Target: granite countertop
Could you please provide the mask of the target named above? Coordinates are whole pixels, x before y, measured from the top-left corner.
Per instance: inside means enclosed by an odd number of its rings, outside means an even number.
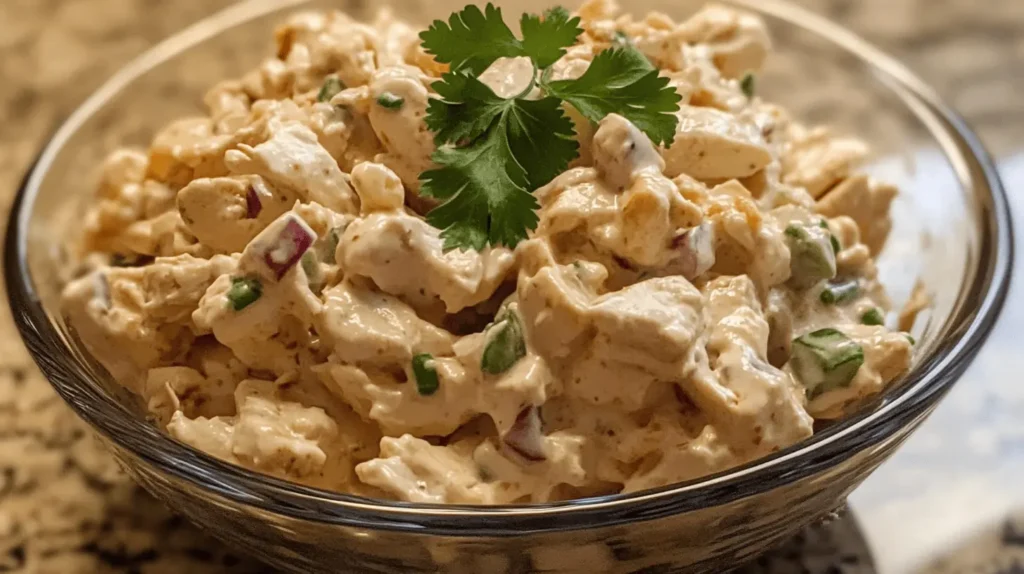
[[[1019,527],[1010,517],[1016,504],[1024,505],[1019,482],[1024,475],[1024,434],[1011,423],[1024,419],[1024,394],[1014,389],[1013,328],[1024,323],[1024,297],[1011,297],[1010,307],[976,365],[922,430],[852,497],[853,514],[797,538],[792,545],[748,568],[747,572],[935,573],[974,572],[985,574],[1024,572],[1024,519]],[[0,307],[0,572],[72,574],[97,573],[263,572],[263,568],[234,556],[157,503],[129,481],[48,386],[20,343],[5,304]],[[158,40],[233,1],[165,2],[158,0],[3,0],[0,4],[0,211],[3,220],[22,174],[52,128],[118,67]],[[976,127],[991,150],[1001,158],[1008,186],[1024,184],[1024,77],[1024,0],[797,0],[848,26],[913,67]],[[916,495],[895,500],[886,497],[888,483],[916,479]],[[972,433],[949,434],[982,419]],[[1002,422],[1003,432],[982,424]],[[1024,206],[1016,197],[1018,215]]]

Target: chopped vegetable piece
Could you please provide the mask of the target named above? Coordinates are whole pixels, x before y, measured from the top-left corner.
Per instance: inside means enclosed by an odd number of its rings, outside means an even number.
[[[793,339],[790,363],[793,371],[807,390],[808,397],[813,398],[829,391],[848,386],[865,360],[862,346],[834,328],[824,328]]]
[[[544,436],[542,428],[543,423],[539,406],[530,406],[521,410],[512,426],[502,435],[502,441],[508,448],[528,461],[537,462],[547,459],[544,447]]]
[[[328,76],[325,80],[317,96],[317,102],[328,102],[336,95],[346,87],[340,79],[335,76]]]
[[[262,286],[259,280],[255,278],[232,278],[232,285],[227,293],[227,297],[230,307],[236,311],[240,311],[258,300],[262,294]]]
[[[390,92],[383,92],[378,96],[377,101],[378,104],[386,109],[395,110],[401,109],[404,104],[404,98],[396,95]]]
[[[262,203],[259,194],[253,186],[249,186],[246,195],[246,208],[247,212],[246,215],[247,219],[256,219],[262,210]]]
[[[822,219],[819,223],[819,227],[828,231],[829,231],[830,241],[834,253],[838,254],[842,250],[841,245],[837,237],[833,234],[832,234],[829,226],[826,220]]]
[[[323,285],[322,276],[319,263],[315,254],[311,250],[307,250],[302,256],[300,261],[303,270],[306,275],[310,289],[315,293],[319,294],[322,290]]]
[[[429,353],[422,353],[414,356],[412,360],[412,368],[416,383],[418,393],[423,396],[429,396],[435,393],[439,387],[439,380],[437,371],[434,365],[434,357]]]
[[[910,343],[912,345],[916,345],[916,341],[915,337],[914,337],[908,333],[905,333],[904,335]]]
[[[742,78],[740,82],[740,87],[743,94],[749,99],[754,97],[756,88],[755,77],[753,73],[747,72]]]
[[[866,325],[871,325],[875,326],[884,325],[884,315],[879,308],[872,308],[862,314],[861,318],[861,322]]]
[[[676,235],[672,241],[672,247],[679,253],[672,266],[673,271],[677,271],[688,280],[693,280],[708,271],[716,263],[716,257],[714,249],[714,229],[708,222],[704,222],[699,225],[681,232]]]
[[[296,216],[289,214],[284,217],[288,218],[281,228],[278,234],[269,245],[263,255],[263,260],[279,281],[293,266],[299,262],[302,256],[315,240],[315,235],[309,227]]]
[[[820,294],[820,298],[821,302],[827,305],[840,305],[848,303],[856,299],[860,294],[860,288],[859,281],[855,279],[850,279],[846,280],[833,281],[826,284]]]
[[[343,227],[335,227],[330,229],[325,237],[321,241],[317,248],[320,259],[326,264],[336,264],[336,252],[340,236],[344,229]]]
[[[510,368],[527,353],[521,327],[517,314],[511,311],[507,311],[488,332],[487,343],[482,354],[481,365],[482,370],[490,374],[501,374]]]
[[[791,269],[790,283],[794,286],[802,289],[807,288],[821,281],[835,277],[836,271],[835,253],[829,245],[829,233],[819,227],[810,227],[798,224],[791,224],[784,230],[791,255],[790,265]]]

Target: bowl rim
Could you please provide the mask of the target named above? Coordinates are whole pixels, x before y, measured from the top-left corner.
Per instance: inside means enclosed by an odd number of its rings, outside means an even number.
[[[903,65],[837,24],[783,0],[727,0],[730,3],[811,32],[859,58],[907,103],[937,138],[962,183],[973,185],[979,202],[980,256],[973,270],[973,281],[965,282],[948,323],[955,327],[886,398],[879,407],[851,416],[808,439],[772,455],[717,474],[652,490],[552,503],[496,506],[417,504],[367,498],[298,485],[231,465],[176,441],[152,425],[131,416],[127,409],[94,389],[81,365],[68,369],[69,348],[42,305],[28,271],[27,247],[28,227],[38,190],[50,164],[64,144],[98,108],[142,73],[224,30],[248,21],[308,4],[308,0],[249,0],[230,7],[161,42],[123,68],[94,93],[66,121],[50,139],[20,184],[11,209],[4,252],[4,269],[12,315],[27,347],[43,373],[76,414],[133,458],[234,503],[301,520],[373,529],[415,531],[458,536],[499,536],[593,528],[651,519],[717,506],[783,486],[835,466],[886,439],[903,428],[922,420],[971,362],[994,325],[1009,288],[1013,249],[1013,230],[1006,194],[991,157],[964,120]],[[988,188],[987,197],[976,192]]]

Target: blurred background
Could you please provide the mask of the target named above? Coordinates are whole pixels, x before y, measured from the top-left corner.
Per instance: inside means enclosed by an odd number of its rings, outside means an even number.
[[[1002,574],[1024,572],[1024,518],[1015,519],[1014,510],[1024,507],[1024,357],[1013,335],[1024,324],[1023,289],[1017,277],[1000,325],[967,376],[910,442],[851,498],[852,512],[826,528],[818,529],[749,571],[899,574],[972,572]],[[22,348],[5,305],[0,305],[0,572],[99,573],[261,572],[260,567],[231,554],[175,517],[131,484],[54,394]],[[234,2],[230,0],[0,0],[0,220],[6,221],[7,208],[20,179],[52,130],[93,90],[122,65],[158,41]],[[908,65],[968,119],[998,159],[1019,222],[1024,210],[1024,85],[1024,0],[793,0],[852,29]],[[822,90],[828,82],[811,78],[793,90]],[[254,45],[269,50],[269,39],[254,39]],[[183,69],[181,82],[196,81]]]

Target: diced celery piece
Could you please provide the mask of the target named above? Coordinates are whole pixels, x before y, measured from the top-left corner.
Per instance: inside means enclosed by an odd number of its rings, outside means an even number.
[[[793,340],[790,362],[793,371],[806,389],[809,398],[814,398],[826,392],[848,386],[864,362],[863,348],[857,343],[841,332],[832,328],[824,328],[798,337]]]
[[[434,357],[429,353],[422,353],[414,356],[412,360],[412,368],[416,383],[418,393],[423,396],[428,396],[433,394],[439,389],[439,380],[437,371],[433,363]]]
[[[785,233],[791,256],[790,264],[791,270],[790,282],[795,288],[806,289],[823,280],[835,278],[836,272],[836,265],[835,254],[830,243],[830,235],[828,231],[816,226],[806,226],[798,224],[791,224],[785,229]]]
[[[487,331],[487,342],[482,355],[481,364],[482,370],[490,374],[501,374],[510,368],[526,354],[525,341],[522,332],[522,328],[516,313],[506,309],[498,322]]]
[[[227,297],[229,305],[234,311],[240,311],[257,301],[262,296],[262,286],[259,280],[254,278],[232,278],[232,284],[227,293]]]
[[[340,79],[335,76],[328,76],[325,80],[317,96],[317,102],[328,102],[336,95],[345,88],[345,84]]]
[[[879,308],[875,307],[868,310],[861,315],[861,324],[877,326],[884,325],[885,320],[883,312]]]
[[[855,279],[847,279],[839,281],[833,281],[826,283],[820,294],[820,298],[821,302],[827,305],[841,305],[854,301],[861,293],[859,281]]]

